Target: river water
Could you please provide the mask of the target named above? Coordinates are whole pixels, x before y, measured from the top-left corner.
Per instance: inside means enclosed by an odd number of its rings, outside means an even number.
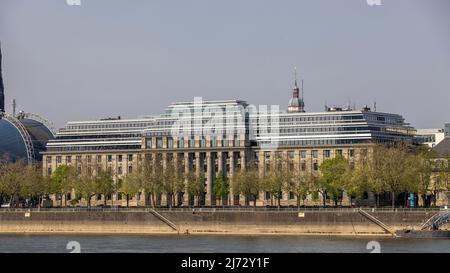
[[[371,252],[372,248],[367,246],[370,241],[377,241],[369,244],[379,244],[381,253],[399,253],[412,252],[416,253],[437,252],[443,252],[450,253],[450,239],[402,239],[370,237],[361,237],[295,236],[291,235],[285,236],[280,235],[274,236],[263,235],[253,236],[208,235],[90,235],[0,235],[0,253],[31,252],[48,252],[52,253],[59,252],[71,252],[72,248],[67,246],[72,244],[79,245],[81,252],[99,252],[103,253],[118,252],[162,252],[166,253],[175,252],[187,253],[192,252],[208,253],[221,252],[230,252],[234,253],[247,252],[294,252],[303,253],[307,252],[320,253],[366,253]]]

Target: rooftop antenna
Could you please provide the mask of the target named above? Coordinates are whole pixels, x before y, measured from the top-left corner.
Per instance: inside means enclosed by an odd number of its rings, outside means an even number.
[[[301,85],[301,92],[302,100],[304,103],[304,89],[303,85],[304,81],[302,78]]]
[[[376,98],[374,98],[374,111],[376,112],[377,111],[376,104]]]
[[[295,88],[298,88],[297,83],[297,67],[294,67],[294,77],[295,81],[294,86],[295,84]]]
[[[16,101],[14,98],[12,101],[13,115],[15,118],[16,114],[16,105],[17,107]]]

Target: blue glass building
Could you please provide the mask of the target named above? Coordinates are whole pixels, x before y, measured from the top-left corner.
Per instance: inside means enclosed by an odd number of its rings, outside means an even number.
[[[9,115],[2,112],[0,119],[0,157],[6,157],[11,161],[22,160],[30,163],[36,161],[40,161],[42,158],[41,152],[45,150],[47,141],[54,138],[52,131],[47,124],[36,116],[31,114],[22,113],[17,116]]]

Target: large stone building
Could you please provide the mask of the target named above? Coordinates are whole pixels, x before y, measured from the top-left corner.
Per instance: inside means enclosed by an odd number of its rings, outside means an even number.
[[[365,106],[362,110],[327,107],[324,112],[305,112],[299,89],[296,84],[287,112],[280,111],[276,106],[254,106],[239,100],[217,101],[203,101],[197,98],[193,101],[172,103],[160,116],[131,120],[113,119],[82,122],[70,122],[47,145],[47,150],[44,154],[43,167],[48,176],[60,165],[66,164],[95,169],[97,167],[108,168],[116,179],[134,170],[146,158],[160,158],[165,162],[171,161],[184,172],[192,171],[205,173],[205,196],[203,200],[205,205],[214,205],[215,201],[212,194],[212,189],[217,173],[222,172],[230,178],[237,170],[246,168],[248,162],[255,162],[262,173],[273,167],[274,159],[282,155],[295,164],[299,170],[306,172],[316,172],[323,161],[340,153],[352,162],[367,155],[373,143],[412,140],[415,130],[405,122],[402,116],[395,114],[375,112]],[[268,193],[261,192],[258,199],[252,201],[259,205],[269,205],[271,199]],[[296,201],[292,193],[283,193],[282,205],[295,205]],[[232,205],[244,204],[243,196],[236,195],[231,187],[230,198]],[[184,206],[193,204],[193,197],[181,192],[178,198],[182,200]],[[108,197],[107,203],[124,204],[120,194]],[[139,193],[131,204],[145,204],[145,199]],[[105,197],[97,196],[98,201],[103,203]],[[164,196],[161,200],[163,206],[165,201]]]

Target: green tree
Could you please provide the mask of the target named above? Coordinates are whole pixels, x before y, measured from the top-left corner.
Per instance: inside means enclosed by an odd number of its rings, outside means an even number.
[[[249,199],[251,198],[255,200],[254,205],[256,208],[256,201],[259,195],[261,188],[261,179],[258,170],[255,168],[248,167],[243,170],[239,170],[234,173],[232,179],[232,186],[234,194],[241,194],[245,196],[245,203],[247,207],[249,204]]]
[[[278,209],[281,205],[281,200],[283,196],[283,191],[287,188],[293,174],[291,169],[293,169],[292,162],[285,158],[282,153],[276,152],[272,164],[274,168],[269,171],[266,171],[261,178],[261,184],[262,190],[270,193],[271,201],[271,205],[273,205],[273,198],[276,198]]]
[[[326,191],[331,197],[335,203],[335,206],[337,206],[339,201],[342,201],[342,198],[344,190],[344,186],[346,182],[349,165],[347,160],[341,155],[338,155],[333,158],[323,161],[319,168],[322,174],[322,184]]]
[[[94,186],[97,194],[100,194],[104,196],[104,205],[106,206],[107,195],[108,196],[112,196],[112,195],[115,191],[114,178],[113,180],[112,174],[98,167],[95,178],[95,183],[96,185]]]
[[[80,174],[78,174],[74,188],[78,200],[85,199],[87,203],[87,207],[90,208],[91,206],[91,201],[92,197],[96,195],[98,191],[97,185],[97,180],[95,175],[86,168],[82,168],[82,170]]]
[[[344,183],[343,187],[348,195],[350,199],[350,205],[353,206],[353,200],[356,198],[361,198],[365,195],[363,194],[372,191],[378,191],[375,189],[376,185],[371,183],[370,178],[370,174],[368,165],[367,160],[361,160],[361,162],[357,162],[354,166],[349,165],[349,167],[344,175]]]
[[[296,197],[297,203],[297,207],[300,207],[301,200],[305,206],[305,201],[310,194],[314,191],[315,187],[319,180],[317,175],[313,172],[306,172],[299,169],[293,169],[289,180],[287,184],[287,191],[292,192]]]
[[[169,207],[175,206],[175,195],[183,191],[184,189],[184,178],[181,172],[175,168],[175,163],[171,160],[169,160],[166,165],[163,171],[163,181],[162,185],[163,193],[165,193],[167,197],[167,203]]]
[[[78,181],[76,170],[73,166],[61,165],[56,168],[51,177],[51,183],[50,187],[53,194],[60,199],[60,206],[62,207],[63,198],[75,187],[75,185]],[[64,198],[66,200],[68,198]]]
[[[421,197],[424,202],[430,190],[432,179],[432,175],[434,166],[433,155],[430,151],[423,151],[417,155],[415,159],[416,161],[416,166],[418,173],[418,179],[419,183],[416,186],[416,190]]]
[[[218,174],[212,189],[215,199],[220,200],[222,205],[225,205],[225,200],[227,200],[227,198],[230,192],[230,187],[228,178],[225,175],[221,170]]]
[[[379,145],[374,148],[372,156],[376,165],[373,168],[372,179],[381,181],[383,191],[391,193],[391,205],[393,209],[395,206],[396,196],[400,193],[414,191],[417,187],[418,179],[418,175],[416,163],[414,156],[404,145],[393,145],[389,146],[383,145]]]
[[[205,189],[205,174],[203,170],[201,170],[197,173],[192,171],[190,171],[186,174],[187,186],[188,193],[189,195],[197,197],[197,206],[200,206],[200,199],[203,198]]]
[[[123,178],[120,186],[120,190],[126,197],[127,207],[129,207],[129,203],[130,197],[137,195],[140,192],[142,184],[141,181],[141,177],[138,172],[127,173]]]
[[[28,197],[32,205],[36,201],[37,206],[40,207],[42,202],[43,198],[51,192],[50,188],[51,182],[50,178],[46,176],[43,176],[42,169],[39,164],[32,164],[24,167],[23,179],[22,184],[23,184],[22,191],[22,197]]]
[[[23,192],[24,184],[24,171],[26,164],[21,161],[17,161],[12,163],[8,162],[3,162],[1,171],[0,180],[0,191],[4,195],[6,195],[9,200],[9,204],[13,205],[18,202],[20,197]]]
[[[446,155],[448,156],[441,161],[440,169],[440,174],[443,184],[442,182],[442,187],[444,191],[450,191],[450,155]]]
[[[157,203],[157,196],[163,192],[164,178],[164,173],[161,155],[149,154],[145,156],[144,164],[142,168],[143,184],[143,188],[146,194],[146,198],[148,198],[152,206],[152,207],[156,207]]]
[[[361,161],[358,165],[360,170],[359,174],[361,178],[360,182],[362,191],[371,192],[374,194],[375,200],[375,207],[380,207],[380,196],[386,191],[385,188],[382,175],[383,173],[384,160],[381,152],[374,152],[368,157],[359,159]]]

